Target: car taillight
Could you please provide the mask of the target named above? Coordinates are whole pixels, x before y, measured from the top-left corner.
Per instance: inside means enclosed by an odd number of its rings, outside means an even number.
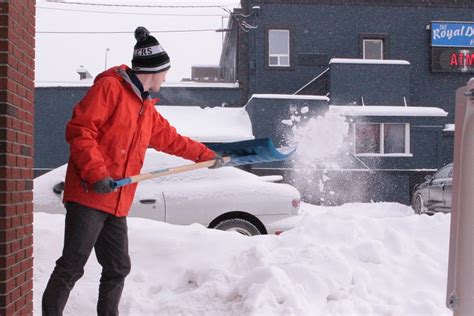
[[[292,206],[296,209],[298,209],[300,206],[301,200],[298,198],[294,199],[292,201]]]

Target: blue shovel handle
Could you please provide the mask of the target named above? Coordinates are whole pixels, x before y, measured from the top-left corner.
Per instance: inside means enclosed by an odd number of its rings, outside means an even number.
[[[124,186],[131,183],[131,178],[127,177],[129,178],[120,179],[122,180],[111,181],[111,187],[115,189],[116,188]]]

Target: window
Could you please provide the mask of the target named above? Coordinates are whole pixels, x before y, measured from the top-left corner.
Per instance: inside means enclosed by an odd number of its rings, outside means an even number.
[[[355,126],[354,138],[355,136],[354,147],[355,154],[363,156],[411,156],[410,151],[410,129],[409,124],[403,123],[358,123]]]
[[[355,150],[356,154],[363,153],[380,153],[380,124],[356,124],[356,141],[355,145],[357,150]]]
[[[381,39],[363,39],[363,59],[383,59],[384,53],[383,48],[384,50],[384,41]]]
[[[368,59],[375,59],[379,60],[384,59],[389,59],[389,50],[390,38],[388,33],[359,33],[359,58]]]
[[[273,29],[269,31],[268,36],[268,40],[269,66],[274,67],[290,67],[290,44],[289,40],[290,36],[290,30],[277,30]]]
[[[438,172],[434,175],[434,179],[445,179],[451,177],[452,177],[452,172],[453,168],[452,165],[448,165],[438,170]]]
[[[384,130],[384,149],[383,153],[391,154],[392,153],[405,153],[405,124],[383,124]]]

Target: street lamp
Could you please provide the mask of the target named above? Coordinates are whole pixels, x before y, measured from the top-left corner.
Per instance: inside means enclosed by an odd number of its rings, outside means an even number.
[[[107,48],[105,50],[105,66],[104,70],[108,69],[107,68],[107,61],[108,53],[110,50],[111,49]]]

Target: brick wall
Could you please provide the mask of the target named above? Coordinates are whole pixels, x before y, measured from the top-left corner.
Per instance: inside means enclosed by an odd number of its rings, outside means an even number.
[[[32,297],[33,277],[33,215],[32,194],[33,162],[34,68],[35,0],[0,0],[0,315],[25,315],[32,314],[33,308]]]

